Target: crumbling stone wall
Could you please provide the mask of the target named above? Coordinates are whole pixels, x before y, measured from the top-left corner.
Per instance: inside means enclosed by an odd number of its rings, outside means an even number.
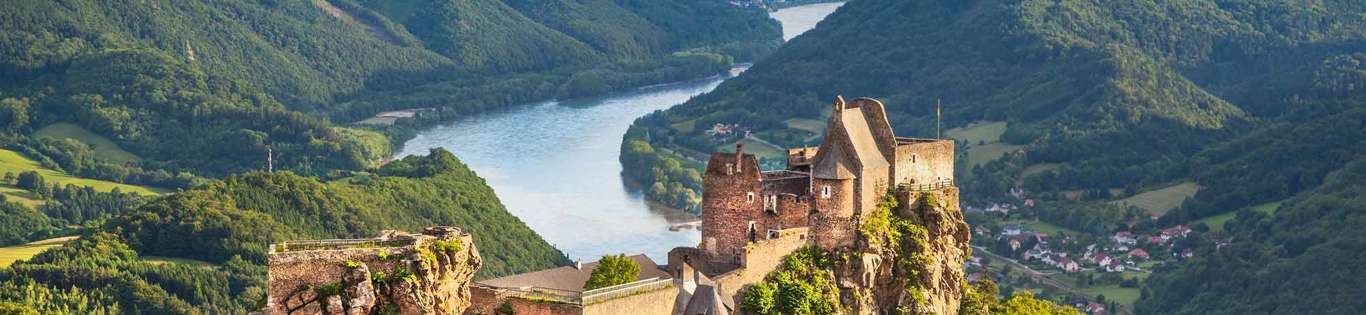
[[[470,235],[448,227],[429,228],[423,235],[403,234],[391,234],[375,239],[379,241],[410,240],[407,246],[357,246],[328,249],[272,252],[269,258],[268,277],[270,285],[264,314],[371,314],[392,311],[408,314],[460,314],[469,304],[471,299],[468,287],[482,262]],[[439,242],[446,246],[434,246]]]

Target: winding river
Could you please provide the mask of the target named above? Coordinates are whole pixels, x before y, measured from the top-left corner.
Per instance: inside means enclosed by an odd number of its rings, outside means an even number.
[[[441,147],[451,151],[489,183],[508,210],[572,259],[595,260],[603,254],[647,254],[658,262],[664,262],[668,250],[678,246],[696,246],[701,234],[695,229],[670,230],[676,224],[697,221],[695,217],[679,210],[654,206],[643,200],[642,194],[623,179],[618,158],[622,135],[635,119],[653,111],[665,109],[712,90],[720,83],[744,70],[738,67],[728,75],[694,81],[654,86],[597,98],[535,103],[463,118],[425,130],[406,143],[399,155],[426,154],[430,148]],[[784,39],[789,39],[809,29],[840,5],[836,3],[792,7],[772,13],[784,26]]]

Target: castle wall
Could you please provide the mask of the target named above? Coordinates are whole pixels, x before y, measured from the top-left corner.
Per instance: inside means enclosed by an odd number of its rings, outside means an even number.
[[[897,147],[897,159],[894,165],[894,171],[897,184],[905,184],[920,185],[944,182],[952,183],[954,178],[954,143],[948,140],[936,141],[929,141],[918,140],[911,142],[904,142]]]
[[[678,289],[673,286],[667,286],[662,288],[587,305],[583,307],[583,315],[608,315],[627,314],[650,315],[668,315],[672,314],[676,295],[678,294]]]
[[[777,230],[795,227],[806,226],[806,221],[812,206],[810,202],[810,181],[809,176],[794,176],[806,174],[787,173],[789,176],[778,179],[765,179],[762,183],[762,194],[763,198],[777,197],[773,205],[760,205],[765,209],[757,220],[762,231]],[[764,198],[763,202],[769,202]]]
[[[826,249],[830,249],[842,247],[853,246],[857,238],[857,220],[852,217],[844,217],[830,216],[823,214],[816,214],[811,218],[812,242],[819,247]]]
[[[703,245],[712,258],[733,261],[737,260],[741,248],[750,240],[750,222],[756,221],[755,215],[761,211],[762,204],[761,177],[756,158],[752,155],[738,155],[731,153],[714,153],[708,163],[704,177],[703,201],[702,205],[703,219],[702,231]],[[762,236],[763,230],[755,230],[756,236]]]
[[[872,212],[881,197],[891,190],[889,190],[891,181],[888,175],[891,171],[891,167],[878,167],[876,168],[863,168],[861,177],[855,180],[857,184],[854,193],[856,197],[854,215],[859,216]]]
[[[512,314],[523,315],[577,315],[584,314],[584,310],[582,306],[574,304],[552,302],[546,301],[536,301],[514,297],[505,299],[504,303],[508,304],[512,310]],[[495,312],[489,314],[500,314]]]
[[[733,272],[712,279],[718,284],[719,293],[723,299],[734,299],[737,292],[747,285],[761,281],[770,273],[780,267],[785,257],[792,252],[808,244],[811,236],[809,228],[804,227],[783,230],[779,232],[779,237],[752,243],[745,247],[742,259],[742,267]],[[735,301],[735,305],[739,305],[739,301]]]
[[[813,198],[816,212],[824,214],[828,216],[847,217],[853,217],[853,203],[854,193],[853,180],[838,180],[812,179]],[[828,186],[831,194],[827,197],[822,191]]]

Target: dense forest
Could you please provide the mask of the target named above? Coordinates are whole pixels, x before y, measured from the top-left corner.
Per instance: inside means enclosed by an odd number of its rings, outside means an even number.
[[[416,231],[431,225],[454,225],[472,233],[486,262],[476,277],[487,278],[569,264],[568,259],[501,206],[491,189],[451,153],[438,149],[423,157],[409,157],[368,172],[359,172],[327,182],[286,172],[242,174],[216,181],[205,186],[159,198],[112,216],[101,216],[104,225],[82,231],[80,239],[0,271],[0,300],[28,305],[43,313],[111,308],[128,313],[184,313],[194,310],[210,313],[238,313],[259,308],[264,301],[267,243],[296,239],[369,237],[385,229]],[[47,215],[13,204],[5,204],[6,214],[0,222],[15,227],[51,227],[54,221],[65,222],[74,214],[54,209]],[[25,238],[5,230],[0,239]],[[138,258],[147,256],[174,260],[170,263]],[[174,262],[176,258],[195,263]],[[80,190],[60,194],[81,194]]]
[[[333,122],[353,122],[389,109],[428,108],[447,116],[468,114],[502,106],[553,98],[595,95],[631,87],[715,75],[739,60],[752,60],[772,52],[781,41],[779,25],[762,11],[740,8],[719,0],[675,2],[643,1],[462,1],[440,0],[382,1],[112,1],[71,0],[67,1],[17,1],[0,10],[0,123],[0,146],[41,159],[55,160],[62,169],[81,176],[171,188],[191,188],[199,176],[212,178],[264,168],[267,155],[275,152],[277,168],[315,176],[334,169],[360,170],[388,155],[392,141],[383,136],[403,136],[407,133],[336,126]],[[32,133],[55,123],[71,123],[105,137],[142,159],[117,162],[80,160],[80,148],[39,141]]]
[[[1227,309],[1232,313],[1331,313],[1351,307],[1314,300],[1271,299],[1277,292],[1338,289],[1346,293],[1363,278],[1350,267],[1330,274],[1345,282],[1327,284],[1331,276],[1309,275],[1311,266],[1347,266],[1337,255],[1366,250],[1346,225],[1307,223],[1308,218],[1340,221],[1351,210],[1351,198],[1323,187],[1355,192],[1362,181],[1329,184],[1334,176],[1351,179],[1348,164],[1366,154],[1366,142],[1362,142],[1366,93],[1366,4],[1356,1],[1193,0],[1148,2],[966,1],[855,0],[842,7],[814,29],[794,39],[738,77],[682,105],[640,118],[623,140],[622,160],[628,176],[664,187],[695,187],[697,181],[671,169],[699,165],[698,157],[736,141],[709,131],[716,124],[736,125],[757,138],[786,147],[815,145],[822,139],[806,122],[825,123],[829,102],[839,95],[882,99],[898,136],[936,137],[936,100],[942,100],[942,130],[992,123],[1005,125],[999,139],[959,140],[957,171],[966,206],[977,206],[1020,201],[1007,193],[1018,188],[1040,205],[1024,212],[1045,223],[1103,237],[1121,229],[1152,230],[1237,211],[1239,226],[1263,224],[1256,232],[1211,233],[1217,240],[1230,239],[1237,246],[1155,278],[1136,308],[1142,313],[1203,313]],[[1115,203],[1118,199],[1184,182],[1196,184],[1199,190],[1173,210],[1154,212]],[[1267,222],[1290,220],[1281,213],[1259,220],[1249,207],[1289,199],[1283,207],[1316,209],[1289,212],[1301,234],[1342,233],[1341,238],[1277,236]],[[1216,274],[1229,279],[1205,285]],[[1259,290],[1237,290],[1253,282]],[[669,193],[659,200],[679,200]]]

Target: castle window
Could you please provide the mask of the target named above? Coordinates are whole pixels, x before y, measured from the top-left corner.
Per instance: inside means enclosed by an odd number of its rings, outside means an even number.
[[[830,198],[831,196],[831,189],[829,185],[824,185],[826,186],[822,186],[821,193],[822,198]]]
[[[764,198],[764,210],[767,210],[768,212],[776,214],[778,195],[765,195]]]
[[[733,163],[727,163],[725,167],[726,169],[726,175],[733,175],[735,168]]]
[[[918,156],[914,154],[910,157],[912,157],[911,161],[912,163],[916,163],[917,157]]]
[[[757,232],[756,225],[754,221],[750,221],[749,224],[749,229],[748,231],[750,242],[757,241]]]
[[[747,203],[748,203],[752,204],[754,200],[754,194],[753,192],[749,192],[746,196]]]
[[[768,239],[775,239],[779,238],[780,234],[779,231],[775,230],[769,230],[768,233]]]

